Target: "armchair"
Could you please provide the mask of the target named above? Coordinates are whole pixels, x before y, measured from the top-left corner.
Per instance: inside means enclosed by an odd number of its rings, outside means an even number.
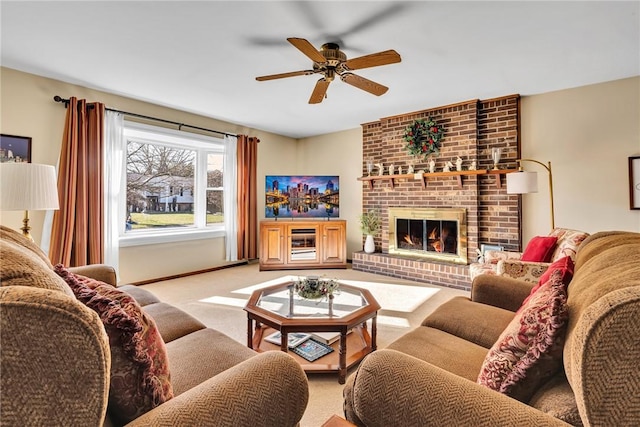
[[[549,262],[539,262],[525,261],[521,260],[523,252],[507,251],[498,251],[490,250],[485,252],[483,261],[471,264],[469,271],[471,280],[480,275],[485,274],[503,276],[534,283],[536,283],[551,263],[566,256],[570,256],[575,262],[575,256],[577,249],[584,240],[590,235],[586,232],[564,228],[556,228],[548,235],[557,238],[557,242],[551,258]]]

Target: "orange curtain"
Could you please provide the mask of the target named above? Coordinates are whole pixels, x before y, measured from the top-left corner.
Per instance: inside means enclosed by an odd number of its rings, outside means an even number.
[[[243,135],[238,135],[237,140],[237,177],[238,183],[237,187],[238,195],[238,232],[237,236],[238,242],[238,259],[257,259],[257,187],[256,183],[257,159],[257,146],[259,139],[255,137],[251,137]]]
[[[85,100],[81,100],[71,97],[68,105],[60,158],[58,178],[58,189],[60,200],[60,209],[54,213],[50,247],[50,258],[54,264],[61,263],[67,266],[78,266],[104,262],[103,227],[103,178],[104,117],[105,105],[98,103],[87,104]]]

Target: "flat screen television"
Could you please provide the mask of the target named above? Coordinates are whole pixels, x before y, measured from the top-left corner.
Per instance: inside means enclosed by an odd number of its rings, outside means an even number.
[[[326,218],[339,217],[339,177],[331,175],[267,175],[265,179],[266,183],[265,194],[265,218]]]

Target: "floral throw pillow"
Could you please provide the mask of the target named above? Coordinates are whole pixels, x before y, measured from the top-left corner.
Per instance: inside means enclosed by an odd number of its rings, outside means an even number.
[[[567,297],[567,285],[563,282],[562,271],[556,270],[551,273],[548,281],[532,294],[518,311],[513,319],[489,351],[482,366],[477,382],[496,391],[503,393],[523,402],[528,402],[538,388],[560,369],[562,362],[562,352],[568,315],[566,303]]]
[[[170,381],[169,364],[165,345],[152,318],[142,311],[141,307],[130,295],[106,283],[72,273],[59,264],[55,268],[56,273],[62,277],[71,288],[77,299],[99,314],[109,338],[111,357],[109,400],[109,413],[124,425],[173,397],[173,389]]]
[[[526,304],[533,294],[539,290],[545,283],[547,283],[552,274],[556,271],[560,271],[561,276],[560,277],[563,283],[567,286],[573,278],[574,270],[574,263],[571,257],[567,256],[553,262],[540,277],[539,281],[532,289],[529,296],[524,301],[520,309],[520,310],[527,305]]]

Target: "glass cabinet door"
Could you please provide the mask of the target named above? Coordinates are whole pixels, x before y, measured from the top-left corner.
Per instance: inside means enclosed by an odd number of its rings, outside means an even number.
[[[292,262],[298,261],[303,262],[318,261],[317,228],[313,227],[314,228],[290,228],[289,241],[289,261]]]

